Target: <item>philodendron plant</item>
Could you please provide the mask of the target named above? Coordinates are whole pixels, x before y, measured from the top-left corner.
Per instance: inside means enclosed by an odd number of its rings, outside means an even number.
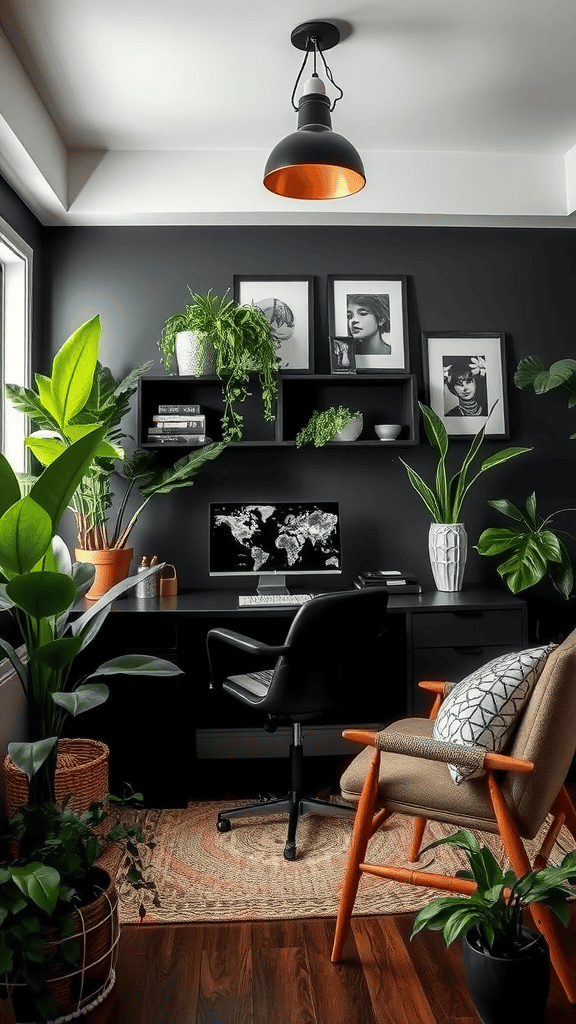
[[[11,745],[12,760],[29,776],[32,800],[53,799],[56,744],[66,714],[76,715],[106,701],[108,686],[93,681],[95,677],[117,674],[167,676],[181,673],[178,667],[164,660],[137,655],[127,655],[104,663],[86,680],[73,680],[72,669],[74,659],[94,639],[105,619],[115,598],[158,569],[157,567],[124,580],[72,622],[69,618],[70,611],[91,585],[95,570],[89,563],[72,563],[67,547],[56,533],[61,516],[100,445],[105,428],[97,426],[68,447],[45,468],[27,495],[21,495],[19,480],[5,457],[0,454],[0,610],[9,612],[14,616],[25,647],[25,657],[21,659],[11,644],[0,638],[0,650],[10,661],[18,677],[27,702],[29,742]],[[34,773],[39,762],[43,769]]]
[[[433,522],[443,524],[452,524],[460,522],[463,503],[471,488],[480,475],[488,470],[504,463],[513,457],[532,450],[524,447],[510,447],[503,449],[484,459],[472,477],[468,479],[474,461],[484,440],[486,424],[475,435],[459,469],[449,478],[447,470],[447,461],[449,442],[447,431],[441,419],[429,406],[419,403],[428,440],[438,456],[434,486],[429,486],[403,459],[399,459],[405,467],[411,484],[426,506],[432,517]],[[486,423],[494,408],[495,402],[487,418]]]
[[[523,508],[506,499],[489,500],[488,505],[514,521],[515,526],[485,529],[479,538],[476,548],[481,555],[506,555],[505,560],[496,568],[512,593],[519,593],[534,585],[549,574],[556,588],[567,600],[570,596],[575,582],[569,551],[557,531],[551,529],[551,521],[561,512],[576,511],[576,509],[562,509],[543,519],[537,508],[536,495],[534,491],[527,499]]]
[[[457,876],[477,882],[477,889],[469,896],[450,896],[434,899],[417,913],[414,923],[412,937],[425,928],[442,932],[446,945],[475,928],[479,948],[488,955],[510,959],[521,957],[530,941],[522,931],[522,915],[525,908],[534,903],[546,904],[566,927],[568,923],[567,902],[574,894],[576,883],[576,851],[570,851],[558,866],[550,866],[528,872],[519,880],[512,870],[502,871],[492,852],[486,847],[481,847],[473,833],[462,830],[453,835],[432,843],[420,852],[442,845],[453,845],[463,850],[469,859],[470,871],[459,871]]]

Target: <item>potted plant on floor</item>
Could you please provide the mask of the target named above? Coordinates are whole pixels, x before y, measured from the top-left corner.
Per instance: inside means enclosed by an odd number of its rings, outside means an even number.
[[[471,870],[458,872],[458,876],[476,882],[476,890],[469,896],[451,896],[434,899],[416,914],[411,938],[425,928],[441,931],[447,945],[462,937],[466,981],[483,1024],[508,1024],[513,1020],[536,1023],[542,1021],[549,987],[549,959],[544,937],[524,926],[522,917],[524,909],[534,903],[545,904],[566,926],[568,922],[567,901],[573,896],[576,883],[576,851],[569,852],[558,866],[549,866],[529,872],[520,879],[511,871],[503,871],[488,847],[481,847],[473,834],[464,830],[430,844],[421,853],[444,844],[453,845],[465,851]]]
[[[101,805],[95,804],[80,817],[67,808],[45,801],[21,808],[11,819],[0,813],[0,998],[11,997],[17,1022],[73,1019],[102,1001],[114,985],[119,933],[118,898],[111,874],[97,861],[102,852],[114,844],[119,859],[132,861],[128,879],[137,889],[155,887],[153,881],[145,881],[139,868],[139,846],[145,838],[138,824],[112,824],[103,835],[96,834],[107,821]],[[40,760],[37,750],[36,757],[19,757],[20,762],[32,778]],[[135,793],[131,800],[116,802],[137,804],[142,798]],[[23,752],[13,750],[15,758]]]
[[[429,406],[418,403],[424,419],[426,435],[438,458],[434,485],[430,486],[401,458],[411,484],[423,501],[432,517],[429,534],[429,553],[434,580],[438,591],[459,591],[462,585],[467,553],[467,535],[464,523],[460,522],[463,503],[472,486],[481,474],[494,467],[503,464],[513,457],[532,450],[524,447],[511,447],[498,451],[484,460],[469,480],[468,475],[483,443],[486,424],[475,435],[459,469],[449,479],[447,471],[447,461],[449,442],[447,431],[439,416]]]
[[[186,307],[185,313],[170,317],[165,323],[159,344],[164,367],[170,371],[179,333],[185,331],[192,335],[200,347],[197,359],[198,370],[187,372],[206,373],[208,354],[212,356],[212,371],[221,379],[224,404],[222,422],[222,437],[225,442],[241,441],[243,418],[237,407],[249,396],[250,375],[257,375],[261,392],[265,419],[270,422],[274,420],[274,404],[278,395],[278,372],[280,360],[267,318],[259,307],[242,305],[229,298],[213,295],[210,290],[205,296],[191,292],[191,301]]]
[[[308,446],[321,447],[332,441],[352,441],[357,439],[362,431],[363,417],[361,413],[342,406],[338,406],[321,411],[314,411],[309,421],[297,434],[295,440],[296,447]]]
[[[5,390],[13,404],[39,427],[25,442],[42,466],[48,466],[69,445],[101,424],[105,430],[91,463],[70,499],[76,520],[78,538],[76,560],[92,562],[97,570],[94,583],[86,595],[89,600],[96,599],[128,575],[133,552],[127,545],[131,532],[144,508],[155,494],[166,494],[177,488],[191,486],[197,473],[224,450],[222,444],[208,445],[193,452],[168,467],[157,460],[153,453],[138,450],[126,458],[123,444],[126,436],[120,428],[121,421],[128,411],[140,377],[151,365],[151,361],[136,368],[118,383],[109,370],[97,361],[101,331],[99,317],[95,316],[75,331],[54,357],[51,377],[35,375],[36,390],[8,384]],[[119,463],[124,466],[124,492],[116,513],[114,524],[110,523],[113,500],[111,479]],[[139,491],[142,499],[126,526],[124,519],[132,491]]]
[[[84,563],[72,563],[68,550],[56,531],[61,517],[84,472],[88,469],[102,439],[105,427],[97,427],[63,450],[42,472],[27,495],[22,496],[18,479],[4,456],[0,454],[0,609],[13,614],[24,645],[24,653],[21,657],[9,642],[0,638],[0,649],[10,661],[22,686],[27,705],[31,758],[42,755],[44,747],[35,748],[36,743],[51,743],[51,753],[34,777],[35,790],[31,800],[54,799],[54,771],[57,754],[56,742],[67,714],[76,715],[102,703],[108,697],[108,687],[94,678],[114,674],[167,676],[181,673],[180,668],[168,661],[129,654],[106,662],[86,680],[74,680],[72,670],[75,657],[92,642],[106,618],[114,599],[157,569],[149,569],[119,583],[89,609],[71,622],[69,613],[92,583],[95,567]],[[8,763],[5,770],[6,793],[16,785],[16,804],[25,802],[26,796],[18,787],[26,781]],[[85,794],[84,808],[107,791],[107,777],[99,783],[100,792]]]

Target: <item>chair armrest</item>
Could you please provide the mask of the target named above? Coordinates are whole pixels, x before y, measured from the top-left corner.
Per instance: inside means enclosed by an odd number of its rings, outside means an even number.
[[[474,747],[468,747],[392,731],[345,730],[343,734],[344,738],[372,746],[382,751],[395,753],[469,767],[512,771],[520,773],[527,773],[534,770],[534,763]]]
[[[211,645],[213,641],[219,642],[219,641],[254,655],[260,655],[268,657],[278,657],[289,650],[285,645],[279,646],[271,646],[234,631],[221,628],[210,629],[207,635],[207,643]]]
[[[432,720],[436,719],[442,702],[454,684],[448,681],[432,680],[423,680],[418,682],[418,687],[423,689],[436,695],[433,705],[430,710],[428,717]]]

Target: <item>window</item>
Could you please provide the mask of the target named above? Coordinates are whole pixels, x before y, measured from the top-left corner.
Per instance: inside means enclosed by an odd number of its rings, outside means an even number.
[[[0,446],[14,470],[24,473],[29,466],[24,441],[28,431],[27,417],[15,410],[6,398],[4,386],[7,382],[29,387],[30,383],[32,282],[32,250],[13,230],[7,223],[0,218],[0,378],[1,388],[0,411]]]

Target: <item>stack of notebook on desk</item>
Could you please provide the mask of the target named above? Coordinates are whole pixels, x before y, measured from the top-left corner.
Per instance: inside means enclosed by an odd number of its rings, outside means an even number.
[[[354,581],[354,586],[359,589],[364,589],[368,587],[379,587],[387,589],[390,594],[398,593],[405,594],[421,594],[422,588],[412,573],[404,573],[398,570],[368,570],[359,573]]]

